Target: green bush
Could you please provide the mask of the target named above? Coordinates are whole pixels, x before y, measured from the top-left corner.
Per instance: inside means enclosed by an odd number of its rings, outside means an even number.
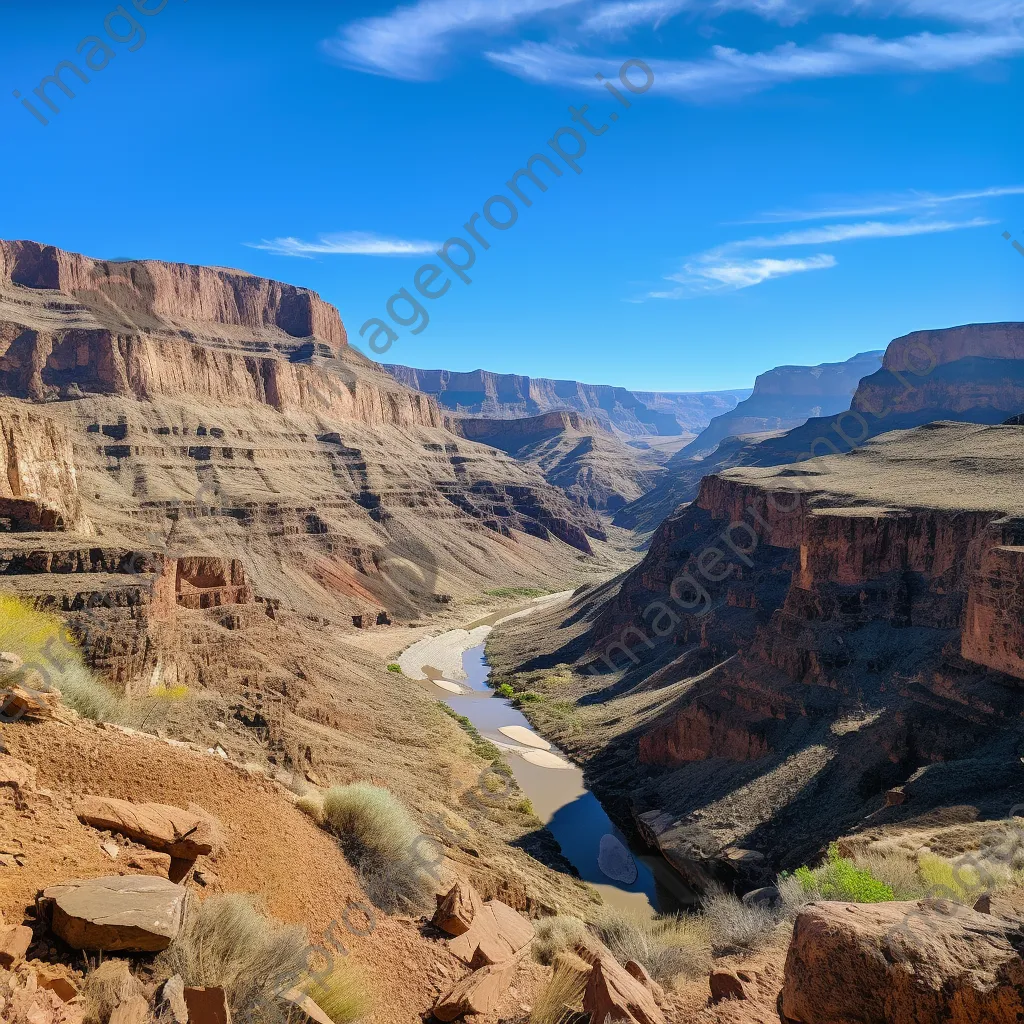
[[[510,684],[506,683],[502,683],[496,688],[495,693],[497,696],[508,699],[513,697],[515,692]]]
[[[402,670],[400,665],[396,663],[391,663],[387,665],[387,671],[393,673],[403,675]]]
[[[357,783],[327,790],[323,797],[324,823],[338,838],[346,857],[360,875],[361,884],[375,906],[387,912],[414,912],[426,909],[433,886],[416,855],[421,834],[406,807],[388,790],[366,783]]]
[[[518,707],[525,705],[544,701],[546,698],[542,695],[533,691],[526,691],[515,695],[512,702]]]
[[[870,903],[893,901],[895,897],[893,888],[874,877],[868,870],[859,867],[852,861],[840,855],[837,845],[833,843],[829,847],[825,863],[818,868],[800,867],[793,874],[806,894],[814,894],[814,898],[843,902]]]

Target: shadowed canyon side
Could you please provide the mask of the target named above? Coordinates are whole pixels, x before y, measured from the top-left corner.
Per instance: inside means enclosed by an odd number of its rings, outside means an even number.
[[[620,387],[586,384],[572,380],[556,380],[478,370],[466,372],[420,369],[394,364],[385,364],[384,368],[403,384],[436,397],[443,408],[459,415],[497,419],[530,417],[549,412],[575,411],[599,423],[603,429],[633,437],[645,435],[677,436],[702,430],[713,417],[733,407],[749,394],[749,390],[683,393],[632,392]]]
[[[657,530],[645,560],[615,584],[579,593],[565,618],[519,625],[507,648],[533,650],[525,668],[574,663],[583,734],[563,741],[586,762],[589,779],[695,884],[707,886],[712,878],[750,888],[764,883],[771,871],[812,861],[832,839],[867,829],[905,828],[949,807],[972,808],[967,820],[1000,818],[1017,802],[1024,775],[1019,753],[1024,737],[1024,637],[1019,576],[1024,540],[1024,426],[939,423],[877,437],[852,453],[809,460],[796,468],[736,469],[705,478],[695,503],[678,511]],[[497,643],[494,656],[505,671],[513,664]],[[898,787],[900,801],[885,798]]]

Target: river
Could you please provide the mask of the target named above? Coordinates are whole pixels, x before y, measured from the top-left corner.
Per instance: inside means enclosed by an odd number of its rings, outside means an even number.
[[[416,679],[458,713],[467,717],[485,738],[504,751],[520,788],[530,799],[537,815],[558,841],[564,855],[584,880],[596,887],[607,904],[643,915],[676,911],[693,904],[693,895],[663,857],[633,848],[625,835],[613,824],[595,795],[584,784],[583,771],[534,731],[526,717],[507,700],[494,695],[487,683],[490,670],[485,658],[484,641],[493,624],[508,618],[495,615],[411,646],[399,659],[404,673]],[[529,613],[530,607],[514,614]]]

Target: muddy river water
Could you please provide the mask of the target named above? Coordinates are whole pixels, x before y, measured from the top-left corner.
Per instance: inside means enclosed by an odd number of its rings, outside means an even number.
[[[662,857],[632,848],[626,836],[613,824],[594,794],[585,786],[582,770],[534,731],[526,717],[507,700],[496,696],[487,684],[489,670],[484,653],[484,641],[494,623],[504,620],[494,616],[416,643],[398,659],[405,674],[417,680],[458,713],[467,717],[484,737],[504,751],[520,788],[531,799],[535,812],[557,840],[566,859],[576,868],[581,878],[597,887],[606,903],[644,915],[678,910],[692,903],[692,894]]]

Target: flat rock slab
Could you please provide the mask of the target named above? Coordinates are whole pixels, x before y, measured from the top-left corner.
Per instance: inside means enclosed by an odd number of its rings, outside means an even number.
[[[531,943],[535,935],[532,923],[510,907],[498,900],[491,900],[476,912],[470,926],[466,932],[449,941],[449,950],[457,957],[474,968],[501,963],[513,957]]]
[[[431,923],[451,936],[457,937],[469,931],[476,917],[483,910],[484,902],[474,888],[466,882],[459,880],[449,891],[446,896],[438,901],[437,910]]]
[[[71,881],[45,889],[40,899],[41,906],[51,908],[53,932],[75,949],[136,952],[157,952],[166,949],[177,934],[181,923],[186,889],[165,879],[140,875],[130,875]]]
[[[0,967],[8,969],[23,960],[32,941],[33,935],[32,931],[29,927],[21,925],[5,926],[0,922]]]
[[[214,827],[210,820],[195,813],[171,806],[154,803],[137,804],[107,797],[85,796],[76,804],[76,814],[82,822],[100,830],[106,830],[121,834],[154,850],[166,853],[175,859],[190,860],[211,853],[214,845]]]
[[[440,1021],[451,1022],[466,1014],[484,1014],[494,1012],[510,987],[518,966],[518,957],[496,965],[485,966],[458,982],[448,994],[437,1000],[433,1012]]]

